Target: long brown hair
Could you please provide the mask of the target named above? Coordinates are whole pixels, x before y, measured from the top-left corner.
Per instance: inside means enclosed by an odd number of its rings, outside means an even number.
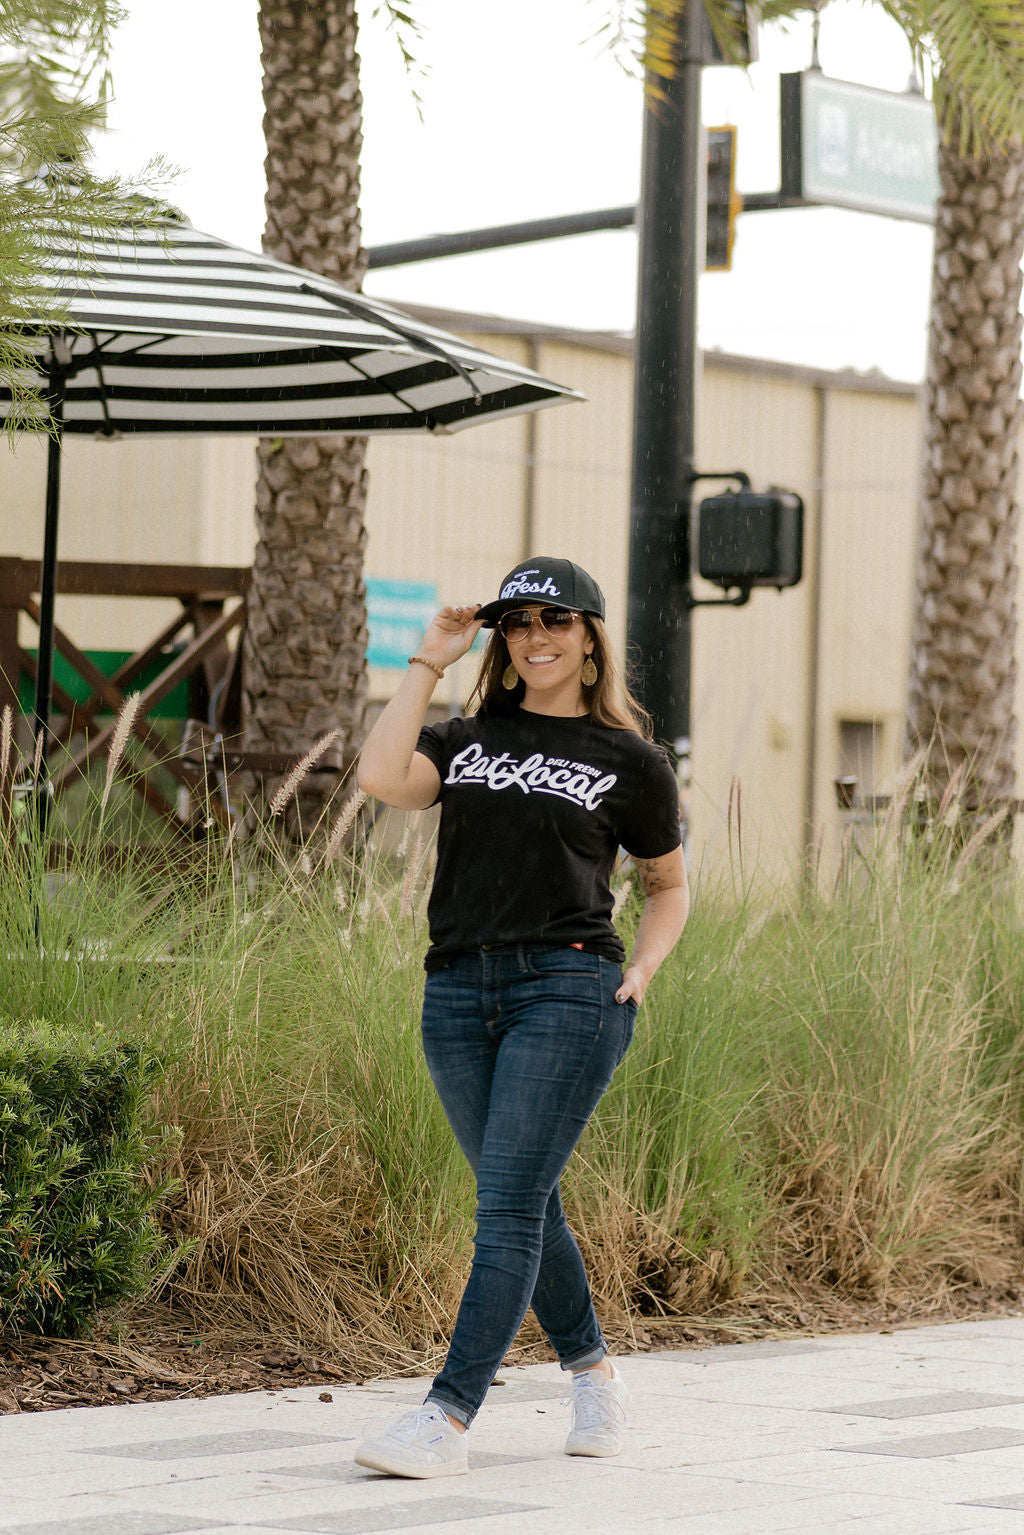
[[[596,615],[584,614],[583,619],[594,642],[593,658],[598,672],[597,680],[591,685],[581,684],[583,699],[593,722],[609,728],[634,731],[649,739],[653,736],[651,717],[631,693],[614,659],[605,625]],[[495,627],[483,656],[477,680],[467,704],[468,712],[496,715],[510,715],[525,696],[525,685],[520,677],[513,690],[503,688],[502,678],[511,658],[504,636]]]

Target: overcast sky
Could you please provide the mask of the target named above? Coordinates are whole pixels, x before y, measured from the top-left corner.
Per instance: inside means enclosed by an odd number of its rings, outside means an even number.
[[[364,0],[360,44],[365,115],[363,174],[364,239],[368,245],[435,233],[628,204],[636,199],[641,152],[642,92],[593,37],[603,12],[597,0],[420,0],[430,27],[419,46],[424,121],[417,119],[409,77],[373,0]],[[924,366],[931,232],[924,226],[832,208],[745,214],[739,221],[733,272],[704,275],[700,300],[702,345],[751,355],[920,378]],[[112,127],[98,146],[99,165],[129,173],[157,153],[182,168],[169,192],[196,226],[258,248],[263,221],[262,110],[255,0],[126,0],[128,16],[115,37]],[[376,295],[592,329],[631,330],[635,305],[636,238],[621,231],[373,272],[365,286]],[[710,68],[704,72],[704,119],[739,127],[738,183],[742,191],[775,189],[779,180],[778,105],[780,71],[806,68],[810,59],[810,22],[761,34],[761,61],[749,71]],[[906,87],[910,55],[898,29],[876,7],[832,0],[821,21],[821,64],[828,74],[895,91]]]

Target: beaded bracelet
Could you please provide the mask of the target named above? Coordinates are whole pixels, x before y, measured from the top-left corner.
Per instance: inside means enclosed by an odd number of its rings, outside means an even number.
[[[432,670],[440,680],[444,678],[444,671],[437,664],[426,658],[418,655],[407,658],[409,665],[413,664],[417,662],[426,666]]]

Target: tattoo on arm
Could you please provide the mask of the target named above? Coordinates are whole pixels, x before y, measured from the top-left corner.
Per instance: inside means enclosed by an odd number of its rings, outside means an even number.
[[[661,859],[646,859],[633,858],[634,866],[639,874],[645,895],[649,896],[665,889],[671,888],[678,882],[667,875],[663,868]]]

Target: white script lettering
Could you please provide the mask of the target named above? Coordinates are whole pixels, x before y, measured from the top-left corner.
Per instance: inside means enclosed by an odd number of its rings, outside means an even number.
[[[540,596],[545,595],[556,596],[560,595],[560,590],[554,583],[550,576],[546,577],[543,583],[531,582],[528,577],[541,574],[537,569],[521,571],[510,579],[501,590],[500,599],[507,600],[522,595]]]
[[[506,752],[489,758],[478,744],[472,743],[453,757],[445,780],[446,784],[483,783],[496,792],[514,786],[524,793],[539,792],[557,795],[590,811],[596,810],[617,780],[617,774],[608,774],[590,779],[589,774],[597,775],[598,770],[582,764],[571,764],[584,770],[575,774],[562,765],[565,759],[546,759],[541,753],[534,753],[520,763]]]

